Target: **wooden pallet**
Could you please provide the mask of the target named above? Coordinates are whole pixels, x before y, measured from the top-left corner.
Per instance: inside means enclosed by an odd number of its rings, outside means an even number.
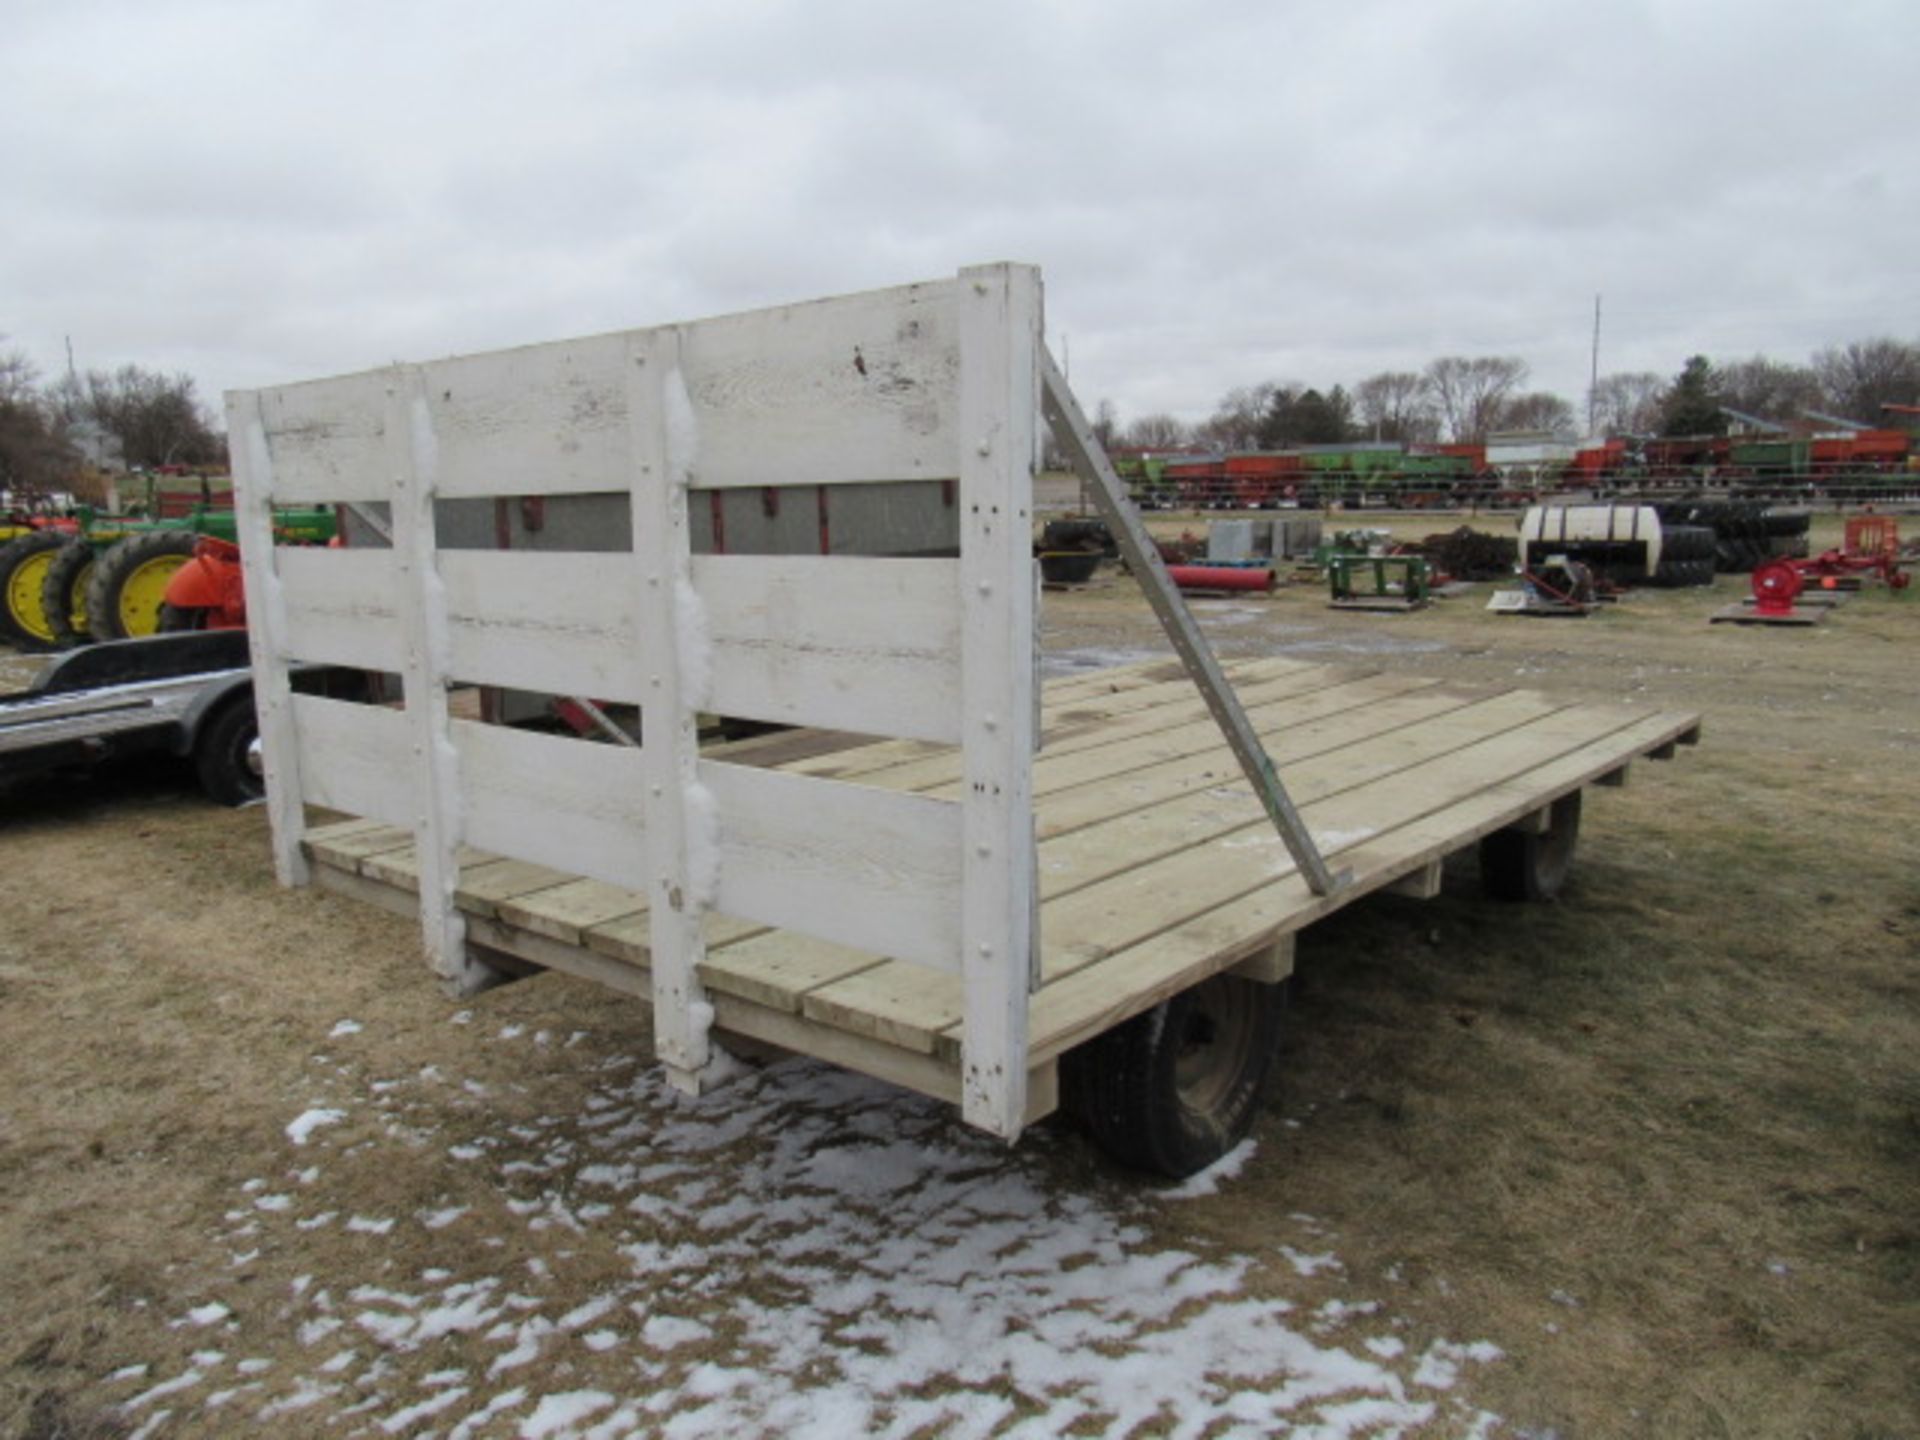
[[[1784,613],[1765,612],[1747,603],[1736,603],[1719,608],[1708,617],[1711,624],[1728,623],[1743,625],[1806,627],[1824,623],[1834,607],[1828,604],[1797,605]]]
[[[1031,1119],[1054,1105],[1053,1065],[1061,1053],[1210,974],[1252,961],[1282,976],[1294,931],[1376,889],[1434,894],[1441,860],[1496,828],[1534,822],[1554,800],[1591,782],[1619,783],[1636,757],[1664,758],[1698,738],[1699,716],[1638,706],[1571,701],[1527,690],[1474,690],[1431,678],[1271,658],[1229,666],[1229,674],[1324,854],[1353,872],[1353,884],[1330,897],[1315,896],[1295,868],[1192,685],[1173,663],[1141,665],[1053,682],[1045,688],[1044,747],[1032,770],[1039,857],[1041,987],[1030,998]],[[701,972],[721,1031],[845,1065],[951,1101],[960,1097],[961,977],[712,914]],[[472,943],[647,997],[647,905],[641,894],[537,865],[463,849],[456,895]],[[726,760],[947,797],[960,789],[960,755],[949,747],[797,730],[721,747]],[[304,843],[319,884],[412,915],[418,879],[412,835],[373,821],[351,819],[310,829]]]

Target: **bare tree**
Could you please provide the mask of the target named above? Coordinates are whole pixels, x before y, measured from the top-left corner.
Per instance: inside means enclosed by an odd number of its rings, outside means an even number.
[[[1824,408],[1870,425],[1882,422],[1882,404],[1920,404],[1920,346],[1884,337],[1821,350],[1813,358],[1813,368],[1824,394]]]
[[[116,438],[128,466],[150,468],[166,465],[219,463],[225,459],[225,444],[214,428],[211,416],[196,396],[194,379],[183,373],[170,376],[129,364],[113,372],[89,371],[84,378],[67,375],[48,388],[47,399],[57,417],[64,425],[89,419]]]
[[[1111,400],[1103,398],[1098,402],[1091,428],[1103,449],[1112,448],[1118,429],[1118,421],[1116,408]]]
[[[1234,388],[1222,398],[1213,416],[1196,429],[1193,438],[1224,450],[1250,450],[1258,447],[1260,432],[1275,395],[1281,387],[1272,382],[1262,382],[1254,385]]]
[[[1572,440],[1578,433],[1576,417],[1572,404],[1559,395],[1544,391],[1534,391],[1508,397],[1499,407],[1496,428],[1502,430],[1521,430],[1550,432],[1558,438]]]
[[[1807,408],[1821,406],[1823,399],[1820,382],[1811,367],[1798,366],[1757,355],[1749,359],[1730,363],[1716,370],[1723,404],[1744,414],[1775,421],[1791,421]]]
[[[1668,380],[1656,372],[1616,372],[1599,378],[1590,395],[1595,432],[1600,435],[1651,435],[1657,431]]]
[[[0,353],[0,402],[18,402],[31,399],[35,396],[38,370],[23,351],[12,349]]]
[[[1386,371],[1367,377],[1356,386],[1354,393],[1356,426],[1365,435],[1377,440],[1410,443],[1428,443],[1438,438],[1439,425],[1427,376],[1411,371]]]
[[[77,463],[73,450],[64,442],[35,384],[39,373],[25,354],[16,350],[0,351],[0,488],[19,493],[48,493],[61,488]]]
[[[1528,367],[1519,357],[1443,357],[1432,362],[1425,372],[1437,413],[1448,437],[1458,444],[1482,441],[1497,422],[1503,402],[1528,379]]]
[[[1125,429],[1123,439],[1124,445],[1145,450],[1176,450],[1188,444],[1190,439],[1190,428],[1170,414],[1158,413],[1140,417]]]

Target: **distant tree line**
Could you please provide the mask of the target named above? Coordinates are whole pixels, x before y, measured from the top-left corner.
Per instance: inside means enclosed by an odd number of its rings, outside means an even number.
[[[0,487],[18,493],[49,493],[68,489],[87,464],[90,450],[105,449],[126,469],[153,469],[170,465],[224,465],[226,442],[197,396],[193,379],[184,373],[169,375],[129,363],[111,371],[72,372],[44,385],[32,363],[18,350],[0,350]]]
[[[1230,389],[1207,420],[1193,426],[1165,413],[1140,416],[1122,427],[1111,403],[1097,406],[1095,428],[1105,443],[1163,451],[1191,447],[1256,450],[1339,443],[1482,443],[1495,431],[1549,431],[1568,441],[1586,433],[1586,417],[1561,395],[1527,388],[1529,367],[1516,356],[1447,356],[1418,371],[1382,371],[1347,389],[1340,383],[1324,388],[1293,382],[1267,382]],[[1899,425],[1904,417],[1886,415],[1881,406],[1920,404],[1920,344],[1880,338],[1820,350],[1803,366],[1759,356],[1720,365],[1695,355],[1671,378],[1650,371],[1602,375],[1589,396],[1595,433],[1602,435],[1674,436],[1726,433],[1730,409],[1759,419],[1793,421],[1810,409],[1870,426]]]

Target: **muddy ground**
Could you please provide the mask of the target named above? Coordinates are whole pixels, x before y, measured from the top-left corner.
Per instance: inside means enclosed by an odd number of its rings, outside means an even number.
[[[1065,1126],[1045,1125],[1008,1154],[920,1100],[814,1066],[788,1063],[697,1104],[666,1095],[648,1070],[645,1014],[590,985],[553,975],[452,1004],[427,981],[409,924],[340,899],[272,885],[262,812],[213,809],[182,775],[152,769],[28,787],[0,801],[0,1434],[42,1437],[172,1434],[702,1435],[1229,1434],[1886,1437],[1920,1434],[1920,843],[1920,599],[1868,593],[1804,632],[1707,627],[1705,614],[1741,591],[1727,578],[1712,593],[1645,594],[1581,622],[1493,617],[1479,591],[1410,617],[1332,615],[1312,588],[1197,607],[1226,654],[1284,653],[1700,710],[1704,743],[1589,798],[1580,864],[1561,902],[1500,908],[1479,899],[1469,855],[1434,902],[1374,898],[1306,933],[1281,1078],[1235,1164],[1184,1193],[1116,1172]],[[1158,652],[1150,617],[1117,577],[1047,599],[1046,646],[1069,663]]]

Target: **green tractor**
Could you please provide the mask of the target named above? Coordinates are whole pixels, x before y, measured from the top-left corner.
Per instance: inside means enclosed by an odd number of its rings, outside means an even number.
[[[204,536],[234,542],[237,525],[232,511],[200,503],[178,518],[152,522],[80,511],[78,530],[35,529],[0,546],[0,637],[26,650],[64,648],[94,640],[134,638],[160,631],[168,584]],[[274,522],[276,537],[295,543],[327,543],[336,532],[332,509],[276,511]]]

